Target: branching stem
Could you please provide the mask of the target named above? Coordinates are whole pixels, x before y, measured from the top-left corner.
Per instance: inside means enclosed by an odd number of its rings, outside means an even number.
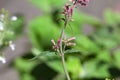
[[[59,40],[60,38],[60,46],[59,44],[60,51],[62,62],[62,63],[66,77],[67,77],[67,80],[70,80],[70,77],[67,70],[65,60],[64,52],[62,46],[62,39],[64,35],[64,31],[66,27],[69,20],[70,19],[66,16],[65,15],[65,19],[64,28],[63,26],[60,36]]]

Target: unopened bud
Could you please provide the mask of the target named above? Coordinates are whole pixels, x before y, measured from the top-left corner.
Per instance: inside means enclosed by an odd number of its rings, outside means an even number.
[[[52,45],[56,45],[55,41],[52,39],[51,42],[54,44]]]
[[[68,43],[65,45],[70,46],[76,46],[76,43]]]
[[[71,41],[75,40],[76,38],[77,37],[72,37],[67,40],[68,42]]]

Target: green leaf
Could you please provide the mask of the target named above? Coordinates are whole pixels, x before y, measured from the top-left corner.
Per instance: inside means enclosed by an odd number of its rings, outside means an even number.
[[[43,49],[48,50],[51,48],[52,50],[52,44],[51,40],[54,39],[56,42],[60,31],[59,32],[59,28],[55,25],[51,19],[51,17],[50,17],[46,15],[46,16],[39,17],[33,20],[30,25],[30,31],[29,35],[32,43],[34,45],[32,46],[41,50],[45,50]]]
[[[58,58],[58,55],[55,54],[55,52],[47,51],[39,51],[38,49],[34,48],[33,47],[32,51],[35,56],[35,57],[30,60],[39,59],[43,61],[47,61],[55,59],[53,58]]]
[[[92,25],[93,27],[97,27],[102,24],[101,23],[98,19],[97,19],[93,17],[87,15],[87,14],[80,12],[79,12],[75,10],[75,11],[72,17],[74,21],[69,22],[70,26],[71,24],[71,29],[69,25],[66,27],[65,32],[71,35],[78,35],[79,36],[82,32],[82,28],[84,24]]]
[[[37,56],[54,56],[55,54],[55,52],[47,51],[41,51],[35,48],[32,49],[33,54],[35,54]]]
[[[46,64],[53,69],[59,73],[62,73],[63,75],[64,71],[62,65],[62,64],[61,60],[56,60],[58,59],[51,61],[47,61]]]
[[[116,20],[119,24],[120,22],[120,14],[116,12],[115,16],[116,14]]]
[[[15,67],[20,71],[30,73],[30,72],[37,64],[37,62],[33,61],[35,62],[27,60],[26,60],[22,58],[17,58],[15,61]]]
[[[60,73],[64,73],[61,62],[58,56],[58,55],[55,54],[55,52],[45,51],[42,52],[35,48],[33,49],[32,50],[33,54],[35,54],[35,57],[32,59],[37,59],[35,58],[42,60],[43,61],[50,67],[56,71]]]
[[[115,16],[116,16],[114,12],[111,10],[109,9],[105,11],[104,16],[104,17],[108,24],[115,25],[116,23]]]
[[[108,24],[115,25],[119,23],[120,21],[120,16],[119,12],[117,13],[118,12],[114,12],[114,10],[108,9],[105,11],[105,15],[104,16]]]
[[[81,65],[79,59],[75,57],[71,56],[70,55],[67,59],[66,63],[68,71],[71,72],[73,80],[74,78],[75,80],[78,76],[81,70]]]
[[[33,3],[38,7],[43,10],[47,12],[50,12],[51,8],[49,2],[49,0],[28,0]]]
[[[92,60],[85,62],[83,66],[84,71],[85,73],[85,77],[94,77],[101,78],[110,77],[110,75],[108,71],[108,69],[109,65],[107,65],[97,66],[97,63],[99,63],[95,60]]]
[[[34,4],[44,11],[46,12],[50,12],[54,9],[52,8],[59,8],[63,6],[65,2],[64,0],[56,1],[58,0],[30,0],[30,2],[34,3]]]
[[[120,50],[116,50],[118,51],[115,51],[114,55],[115,59],[115,61],[114,61],[117,67],[120,69]]]
[[[64,7],[64,5],[66,1],[62,0],[59,1],[55,0],[51,0],[50,3],[50,4],[52,7],[50,8],[54,7],[61,8],[63,5]]]
[[[21,15],[16,15],[17,19],[16,21],[11,21],[11,25],[10,26],[12,27],[10,27],[12,31],[14,31],[15,36],[16,36],[22,33],[24,24],[24,17]]]
[[[102,50],[98,52],[97,59],[110,63],[112,60],[110,52],[106,50]]]
[[[91,40],[86,36],[82,36],[82,35],[76,38],[76,45],[77,43],[76,48],[77,49],[79,50],[87,53],[88,52],[97,52],[99,49],[99,47]]]
[[[67,50],[66,49],[65,54],[69,54],[69,53],[71,54],[74,53],[72,54],[76,53],[80,53],[81,51],[80,50],[70,49],[71,50]]]
[[[110,49],[116,46],[117,46],[118,43],[113,39],[107,38],[101,38],[98,36],[96,36],[96,42],[100,45],[104,47],[106,49]]]
[[[27,73],[26,73],[22,75],[24,76],[20,77],[23,79],[20,80],[36,80],[34,79],[36,78],[32,77],[33,76]]]

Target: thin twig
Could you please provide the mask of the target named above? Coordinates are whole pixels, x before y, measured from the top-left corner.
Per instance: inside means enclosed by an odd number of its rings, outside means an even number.
[[[71,80],[67,70],[65,61],[64,54],[63,52],[61,56],[62,60],[62,64],[64,69],[65,75],[66,73],[67,80]]]

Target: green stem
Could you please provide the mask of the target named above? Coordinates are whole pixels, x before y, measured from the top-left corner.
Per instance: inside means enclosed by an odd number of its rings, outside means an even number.
[[[66,73],[67,80],[70,80],[70,77],[67,70],[65,61],[64,54],[63,52],[61,56],[62,60],[62,64],[64,69],[65,75]]]
[[[60,36],[59,40],[60,38],[60,52],[63,53],[62,46],[62,40],[64,33],[64,31],[66,27],[69,20],[65,15],[65,19],[64,28],[63,26]]]
[[[60,46],[59,44],[61,57],[62,59],[62,63],[65,74],[67,78],[67,80],[70,80],[70,77],[67,70],[65,61],[64,57],[64,53],[62,52],[64,52],[62,46],[62,39],[64,35],[64,31],[66,27],[69,20],[70,19],[66,17],[68,16],[65,16],[65,20],[64,27],[62,29],[59,40],[60,40]]]

